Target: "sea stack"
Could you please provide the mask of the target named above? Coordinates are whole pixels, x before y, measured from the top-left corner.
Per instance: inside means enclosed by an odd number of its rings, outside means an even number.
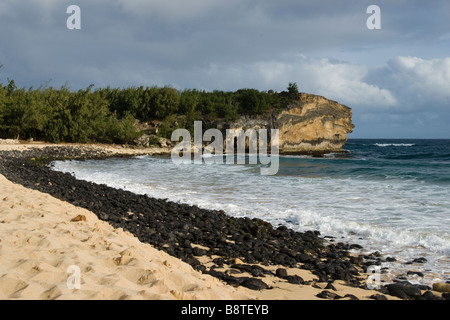
[[[333,101],[321,96],[305,93],[300,93],[296,94],[292,94],[292,101],[287,107],[280,109],[273,109],[268,113],[262,115],[242,116],[237,120],[230,123],[226,123],[222,121],[217,121],[209,126],[217,128],[225,132],[225,129],[241,129],[245,131],[249,129],[269,129],[279,129],[279,148],[280,154],[291,155],[299,155],[306,154],[322,156],[327,153],[336,153],[343,152],[343,147],[346,143],[348,138],[348,133],[352,133],[355,126],[352,122],[352,109],[335,101]]]
[[[354,126],[352,122],[352,112],[351,108],[317,95],[300,93],[294,101],[287,108],[276,115],[275,127],[280,130],[280,153],[287,154],[342,152],[342,147],[347,143],[348,133],[353,132]]]

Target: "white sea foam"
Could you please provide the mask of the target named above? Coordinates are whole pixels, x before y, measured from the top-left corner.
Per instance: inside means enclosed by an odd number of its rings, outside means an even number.
[[[401,143],[376,143],[373,145],[380,147],[410,147],[415,146],[415,144]]]

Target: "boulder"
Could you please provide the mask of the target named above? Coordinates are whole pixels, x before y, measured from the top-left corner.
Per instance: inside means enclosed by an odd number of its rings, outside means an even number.
[[[434,283],[433,286],[433,290],[438,292],[445,293],[450,293],[450,283],[445,283],[441,282],[439,283]]]
[[[407,281],[402,281],[400,282],[399,282],[387,285],[387,289],[390,295],[392,295],[405,300],[416,299],[420,299],[421,297],[421,290],[414,285]]]

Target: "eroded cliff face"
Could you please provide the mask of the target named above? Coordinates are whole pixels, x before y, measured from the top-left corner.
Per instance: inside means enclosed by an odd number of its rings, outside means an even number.
[[[225,124],[216,123],[215,125],[220,129],[241,129],[245,130],[252,129],[274,129],[279,129],[279,148],[281,154],[322,154],[332,152],[343,152],[342,148],[345,144],[348,137],[348,133],[352,132],[354,128],[352,121],[352,110],[348,107],[320,96],[305,93],[301,93],[296,95],[292,103],[286,108],[278,111],[274,111],[270,114],[252,117],[242,117],[233,123]]]
[[[276,128],[280,130],[280,152],[285,153],[332,152],[337,152],[341,151],[347,140],[349,133],[353,132],[354,126],[352,122],[352,110],[348,107],[320,96],[301,93],[298,97],[291,105],[276,116]]]

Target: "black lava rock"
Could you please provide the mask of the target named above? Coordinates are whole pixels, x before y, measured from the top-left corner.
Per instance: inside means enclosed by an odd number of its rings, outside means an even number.
[[[259,279],[255,278],[244,278],[244,279],[241,284],[241,285],[250,289],[260,291],[260,290],[269,289],[269,287],[266,283]]]
[[[286,269],[278,268],[276,271],[276,276],[283,279],[286,279],[288,275]]]
[[[419,276],[420,277],[424,277],[424,274],[422,272],[416,271],[408,271],[407,274],[408,276],[415,275]]]
[[[421,290],[407,281],[403,281],[399,282],[387,285],[387,289],[389,293],[390,294],[405,300],[410,299],[419,300],[421,297]]]
[[[441,298],[435,295],[430,291],[426,291],[422,296],[424,299],[425,300],[441,300]]]
[[[342,299],[342,297],[336,294],[325,290],[316,295],[316,296],[322,299],[327,299],[331,300]]]

